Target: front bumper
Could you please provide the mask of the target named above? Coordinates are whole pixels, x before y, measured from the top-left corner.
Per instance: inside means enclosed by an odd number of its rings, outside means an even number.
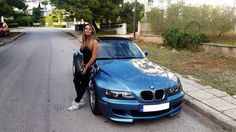
[[[184,97],[184,93],[182,91],[181,93],[171,96],[167,97],[167,99],[161,101],[155,102],[143,102],[141,103],[136,100],[121,100],[109,99],[105,97],[103,97],[99,99],[99,103],[100,109],[104,116],[114,121],[123,122],[133,122],[133,120],[140,120],[153,119],[157,119],[166,116],[172,116],[176,115],[181,112],[182,108],[181,105]],[[140,110],[142,105],[159,104],[167,103],[168,102],[170,103],[169,107],[170,105],[169,109],[159,111],[149,112],[141,112]]]

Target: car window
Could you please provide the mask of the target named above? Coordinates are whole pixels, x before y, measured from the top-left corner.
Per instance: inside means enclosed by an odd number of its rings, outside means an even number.
[[[100,41],[100,46],[97,59],[129,59],[140,58],[144,58],[144,57],[141,50],[131,41],[124,40],[126,41],[120,40],[103,40],[105,41]]]

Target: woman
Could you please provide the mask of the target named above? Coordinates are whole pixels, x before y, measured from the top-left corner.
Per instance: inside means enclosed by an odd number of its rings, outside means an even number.
[[[91,65],[95,62],[98,50],[98,45],[96,33],[95,29],[93,25],[88,24],[85,27],[82,34],[82,44],[80,48],[81,53],[83,53],[83,58],[82,62],[81,62],[84,67],[81,70],[81,72],[76,72],[73,80],[75,87],[75,91],[76,89],[77,96],[73,102],[72,101],[72,106],[67,109],[70,111],[78,109],[84,105],[85,105],[85,101],[82,98],[85,92],[90,80],[91,74]]]

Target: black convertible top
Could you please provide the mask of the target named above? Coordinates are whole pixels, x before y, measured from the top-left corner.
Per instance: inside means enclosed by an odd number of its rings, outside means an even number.
[[[101,36],[103,37],[98,37],[99,40],[124,40],[133,41],[129,38],[121,37],[107,36]]]

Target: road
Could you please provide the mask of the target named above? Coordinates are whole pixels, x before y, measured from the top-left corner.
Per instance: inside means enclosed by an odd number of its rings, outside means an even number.
[[[80,44],[78,40],[69,35],[63,31],[43,28],[29,29],[25,29],[26,34],[13,42],[0,47],[0,132],[94,132],[101,132],[105,131],[110,132],[125,132],[129,131],[142,132],[209,132],[225,132],[222,128],[188,107],[184,105],[183,112],[179,115],[175,117],[170,117],[149,121],[136,121],[133,123],[117,123],[109,120],[102,116],[96,116],[92,114],[89,107],[87,95],[86,96],[86,106],[77,111],[69,112],[66,110],[70,105],[75,96],[74,86],[72,80],[72,54],[78,49]]]

